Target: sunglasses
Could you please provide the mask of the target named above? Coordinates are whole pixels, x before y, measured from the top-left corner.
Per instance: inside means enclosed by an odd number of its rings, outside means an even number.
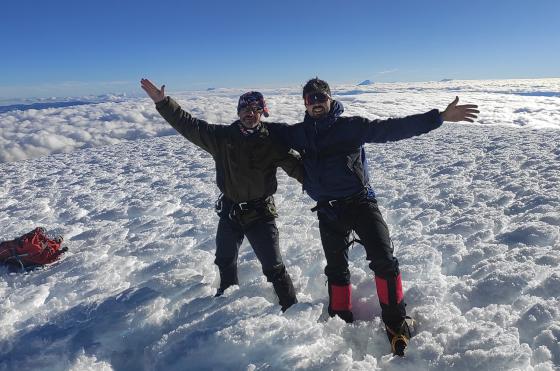
[[[319,92],[315,93],[313,93],[305,95],[305,104],[307,105],[311,105],[321,103],[321,104],[326,102],[331,98],[328,94]]]

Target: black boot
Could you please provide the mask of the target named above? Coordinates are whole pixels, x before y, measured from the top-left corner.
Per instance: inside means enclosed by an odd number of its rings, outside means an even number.
[[[353,316],[353,312],[348,310],[332,310],[331,307],[328,307],[328,313],[330,317],[332,317],[337,316],[343,320],[347,323],[353,323],[354,319]]]
[[[275,291],[279,299],[279,303],[281,307],[282,312],[285,312],[289,307],[298,302],[291,278],[286,270],[284,264],[276,266],[271,270],[265,272],[269,282],[272,282]]]
[[[214,296],[214,297],[218,297],[222,296],[226,289],[230,287],[231,286],[238,284],[236,283],[232,284],[226,283],[221,283],[219,288],[218,288],[216,293]]]
[[[279,303],[281,307],[282,312],[285,312],[289,307],[298,302],[293,285],[292,281],[287,272],[284,278],[273,282],[274,289],[279,299]]]
[[[393,355],[404,356],[404,352],[409,342],[410,338],[414,335],[415,329],[415,321],[410,317],[406,316],[399,325],[390,327],[386,324],[385,326],[388,338],[391,343],[391,348]]]
[[[236,263],[231,264],[227,265],[223,264],[219,259],[216,259],[216,263],[219,267],[220,279],[220,285],[216,292],[215,297],[219,297],[219,296],[223,295],[224,291],[231,286],[239,284],[237,273],[237,267]]]

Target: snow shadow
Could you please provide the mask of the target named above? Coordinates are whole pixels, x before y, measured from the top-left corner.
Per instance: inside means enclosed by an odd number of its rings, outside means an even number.
[[[340,96],[359,95],[364,94],[370,94],[379,93],[378,91],[370,90],[351,90],[347,91],[343,91],[337,92],[336,93],[335,95]]]
[[[160,337],[161,333],[152,327],[130,326],[131,315],[141,307],[160,296],[159,292],[147,287],[126,290],[99,303],[81,304],[61,313],[46,324],[27,331],[9,341],[0,342],[0,351],[4,354],[0,359],[0,364],[11,370],[22,369],[65,369],[83,352],[108,361],[115,370],[142,370],[143,351],[144,347]]]
[[[523,96],[538,97],[560,97],[560,92],[548,91],[535,91],[533,92],[524,92],[515,93],[513,94]]]

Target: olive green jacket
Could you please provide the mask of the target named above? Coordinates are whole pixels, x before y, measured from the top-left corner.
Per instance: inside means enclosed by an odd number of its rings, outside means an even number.
[[[214,125],[193,117],[185,111],[171,97],[167,97],[162,101],[157,103],[156,108],[165,120],[187,139],[212,155],[216,165],[216,181],[219,189],[225,196],[236,203],[254,200],[269,196],[275,193],[277,189],[276,171],[279,166],[290,176],[296,179],[301,183],[303,181],[304,171],[300,158],[286,147],[276,144],[271,141],[267,127],[267,123],[263,122],[258,132],[247,136],[242,134],[239,127],[241,124],[239,120],[229,125]]]

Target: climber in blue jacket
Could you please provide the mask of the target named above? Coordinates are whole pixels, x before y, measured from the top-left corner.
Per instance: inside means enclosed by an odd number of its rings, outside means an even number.
[[[343,107],[341,103],[333,99],[328,82],[315,78],[308,81],[302,90],[306,111],[304,121],[293,125],[277,124],[269,126],[272,139],[277,140],[301,153],[305,171],[303,188],[317,204],[312,210],[317,212],[322,243],[327,262],[325,270],[328,280],[329,303],[328,311],[331,316],[338,316],[347,322],[352,322],[350,271],[348,267],[348,248],[351,244],[350,233],[354,230],[366,250],[369,267],[374,271],[377,292],[382,310],[382,316],[393,353],[402,356],[410,338],[413,321],[406,313],[401,277],[398,261],[394,256],[388,228],[379,210],[374,192],[370,186],[363,144],[368,143],[381,143],[400,140],[424,134],[441,126],[444,121],[456,122],[461,121],[473,122],[479,112],[476,105],[458,105],[458,97],[442,112],[434,109],[426,113],[388,120],[370,120],[359,116],[342,117]]]

